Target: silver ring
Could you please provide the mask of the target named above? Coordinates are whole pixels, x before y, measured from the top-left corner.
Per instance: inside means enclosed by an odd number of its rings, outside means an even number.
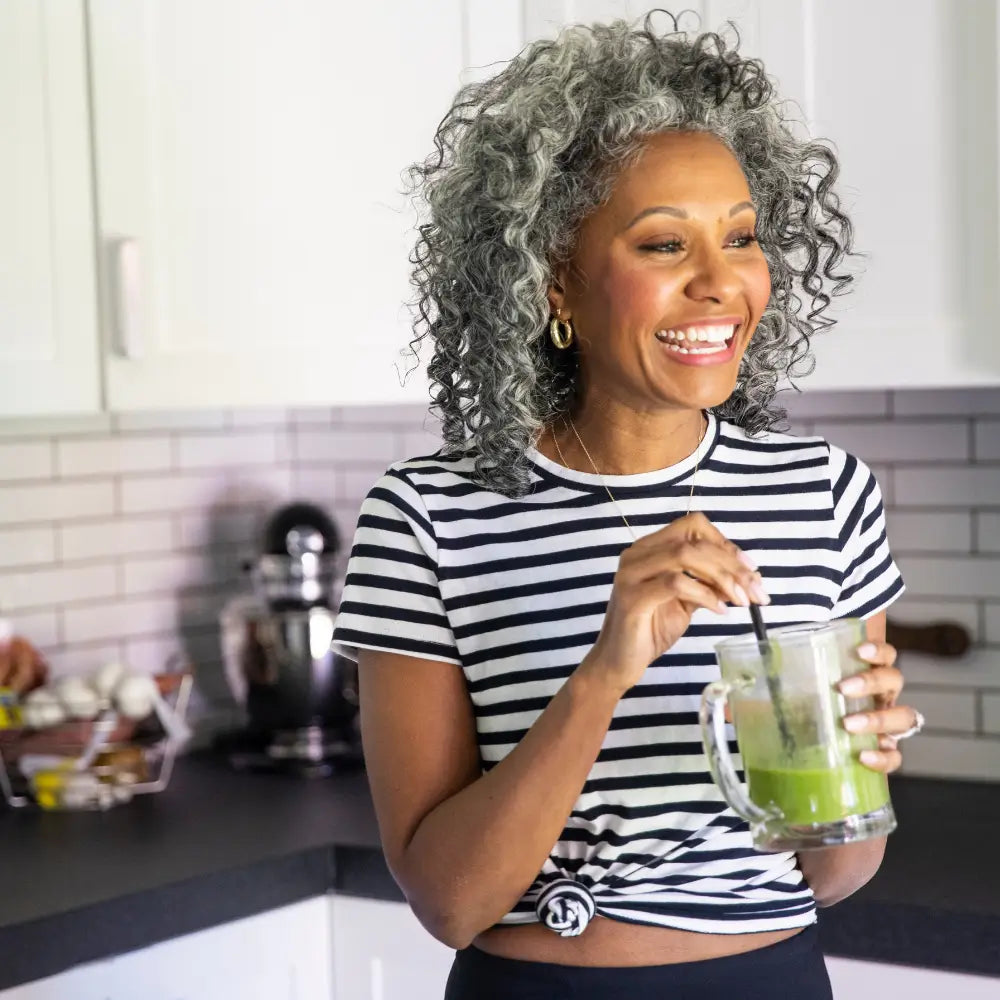
[[[914,708],[915,721],[914,725],[902,733],[896,734],[892,734],[893,739],[897,741],[909,738],[921,732],[924,727],[926,720],[922,713]]]

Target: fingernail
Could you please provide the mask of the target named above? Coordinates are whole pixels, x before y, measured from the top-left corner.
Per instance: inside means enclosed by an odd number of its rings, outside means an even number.
[[[866,726],[866,720],[863,716],[857,715],[844,717],[843,722],[844,728],[850,732],[854,733],[861,732]]]
[[[856,651],[858,656],[864,659],[869,659],[875,656],[877,651],[876,646],[872,643],[868,642],[859,646]]]
[[[771,603],[771,599],[763,587],[761,583],[755,581],[750,587],[750,593],[755,603],[762,605],[767,605]]]
[[[851,677],[841,682],[839,686],[841,693],[848,695],[858,695],[863,693],[865,689],[865,681],[860,677]]]
[[[733,593],[736,600],[736,603],[745,606],[749,606],[750,601],[745,590],[737,583],[733,588]]]
[[[872,766],[877,765],[880,761],[880,755],[875,751],[866,750],[861,752],[859,756],[861,763]]]
[[[741,563],[753,572],[757,572],[758,567],[747,553],[741,550],[737,553],[737,557]]]

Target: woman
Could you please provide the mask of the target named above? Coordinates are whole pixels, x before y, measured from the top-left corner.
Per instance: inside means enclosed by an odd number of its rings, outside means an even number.
[[[659,35],[648,18],[642,31],[621,23],[571,31],[529,47],[494,78],[465,89],[437,132],[437,155],[416,170],[431,213],[414,255],[422,331],[435,345],[430,370],[446,442],[440,453],[393,464],[363,505],[335,639],[360,664],[366,764],[388,862],[418,918],[434,936],[458,950],[446,995],[453,1000],[534,997],[830,997],[816,934],[816,907],[835,903],[867,882],[882,860],[881,840],[795,855],[757,852],[708,775],[697,723],[699,692],[718,675],[713,648],[722,637],[749,631],[748,603],[762,603],[769,624],[864,616],[870,640],[857,651],[871,666],[858,683],[883,706],[853,721],[881,739],[863,763],[886,773],[901,763],[894,737],[916,728],[914,710],[894,705],[903,683],[884,635],[884,609],[903,589],[887,547],[879,489],[865,465],[819,438],[798,439],[769,430],[782,413],[771,406],[778,379],[803,360],[830,296],[850,281],[837,270],[850,248],[850,227],[831,188],[838,166],[827,147],[793,139],[759,63],[741,59],[715,36]]]

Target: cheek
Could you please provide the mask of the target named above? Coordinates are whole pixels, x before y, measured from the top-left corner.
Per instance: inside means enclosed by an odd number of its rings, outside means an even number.
[[[653,273],[650,269],[621,267],[609,269],[602,284],[600,292],[623,327],[638,326],[645,328],[665,314],[677,294],[680,283],[661,272]]]
[[[758,319],[764,311],[771,295],[771,283],[769,271],[766,259],[762,253],[745,274],[744,278],[747,296],[753,315]]]

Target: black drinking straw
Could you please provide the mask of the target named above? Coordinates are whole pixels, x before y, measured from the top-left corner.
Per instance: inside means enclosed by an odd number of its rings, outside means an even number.
[[[788,755],[792,754],[794,747],[793,741],[782,704],[780,676],[776,667],[773,652],[759,605],[751,602],[749,609],[753,630],[758,641],[759,651],[764,668],[765,678],[774,709],[777,724],[784,749]]]

